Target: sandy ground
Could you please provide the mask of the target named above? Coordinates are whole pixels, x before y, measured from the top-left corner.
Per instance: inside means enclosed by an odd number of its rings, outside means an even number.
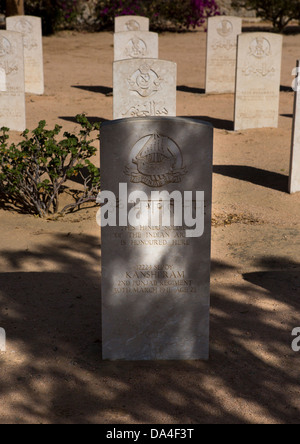
[[[7,352],[0,354],[0,423],[187,423],[299,423],[300,394],[299,379],[300,356],[291,350],[291,330],[300,325],[300,194],[290,196],[287,192],[293,104],[291,72],[299,55],[300,35],[285,36],[279,128],[233,132],[233,110],[234,100],[232,95],[208,96],[203,93],[205,61],[205,33],[199,32],[184,34],[165,34],[160,37],[160,58],[178,62],[178,116],[197,116],[215,124],[212,261],[211,357],[209,362],[173,362],[111,363],[101,361],[101,321],[100,274],[101,243],[95,217],[97,208],[86,209],[56,221],[49,221],[0,209],[1,231],[0,284],[0,326],[6,329],[8,339]],[[28,128],[33,129],[42,118],[50,124],[59,123],[67,130],[75,129],[74,116],[82,111],[99,120],[112,119],[112,97],[107,95],[112,89],[113,34],[109,33],[93,34],[64,34],[44,39],[46,93],[43,97],[26,96]]]

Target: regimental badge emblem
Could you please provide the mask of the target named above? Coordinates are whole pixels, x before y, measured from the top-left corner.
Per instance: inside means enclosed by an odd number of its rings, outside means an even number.
[[[133,37],[128,43],[126,46],[125,52],[128,57],[133,58],[145,57],[147,54],[147,46],[145,42],[137,37]]]
[[[21,33],[24,34],[28,34],[32,33],[33,29],[33,28],[30,22],[24,18],[21,18],[17,23],[15,27],[16,31]]]
[[[218,34],[222,37],[228,37],[233,31],[233,24],[228,20],[225,19],[221,21],[218,26],[217,29]]]
[[[143,64],[138,70],[134,72],[128,80],[128,84],[131,91],[135,92],[142,97],[149,97],[159,91],[161,84],[162,80],[159,76],[148,64]]]
[[[259,59],[261,59],[267,57],[271,55],[271,45],[269,41],[266,38],[262,37],[257,37],[257,38],[253,40],[250,46],[250,55],[251,55]]]
[[[139,31],[140,29],[140,25],[136,20],[132,19],[130,20],[125,24],[127,31]]]
[[[35,41],[33,37],[33,27],[29,21],[24,18],[21,18],[17,23],[15,27],[15,31],[22,33],[24,42],[24,47],[29,50],[33,49],[33,48],[37,47],[37,43]]]
[[[6,38],[0,35],[0,57],[6,56],[12,53],[12,49],[11,44]]]
[[[129,176],[132,183],[142,183],[150,187],[160,187],[174,183],[180,183],[183,177],[187,174],[187,170],[184,164],[182,153],[179,147],[173,140],[168,137],[157,134],[152,134],[142,138],[136,143],[131,152],[129,164],[125,168],[124,173]]]

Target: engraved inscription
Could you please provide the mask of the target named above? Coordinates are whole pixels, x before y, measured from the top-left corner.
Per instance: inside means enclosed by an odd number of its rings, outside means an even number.
[[[136,92],[138,94],[142,97],[148,97],[154,94],[159,91],[162,80],[154,70],[150,68],[149,64],[143,64],[138,70],[134,72],[128,80],[130,91]]]
[[[126,22],[125,26],[127,31],[139,31],[140,29],[140,25],[136,20],[132,19],[127,22]]]
[[[145,57],[147,54],[147,46],[145,42],[137,37],[133,37],[128,43],[126,46],[125,51],[126,55],[131,58]]]
[[[274,67],[275,66],[268,66],[268,65],[264,63],[258,66],[250,66],[250,65],[243,69],[242,71],[245,76],[249,76],[250,75],[266,77],[268,76],[272,76],[276,71]]]
[[[266,38],[262,37],[258,37],[252,41],[249,50],[249,55],[252,56],[251,62],[246,65],[242,70],[242,74],[245,76],[264,77],[272,77],[276,73],[276,69],[272,64],[268,63],[268,58],[272,55],[270,42]]]
[[[12,54],[12,47],[10,42],[4,37],[0,35],[0,57],[3,57]]]
[[[19,70],[19,68],[17,64],[11,61],[6,60],[4,61],[0,61],[0,68],[4,69],[6,76],[17,73]]]
[[[233,37],[232,39],[233,29],[233,24],[228,20],[222,20],[217,27],[217,32],[222,39],[215,39],[211,46],[215,51],[219,49],[224,49],[228,51],[233,50],[231,49],[236,49],[236,41]]]
[[[125,168],[124,173],[129,176],[132,183],[142,183],[151,187],[160,187],[172,183],[180,183],[183,176],[187,174],[187,168],[184,166],[183,157],[180,149],[174,141],[167,137],[156,134],[152,134],[143,138],[136,143],[131,152],[131,157],[130,162]]]
[[[7,77],[8,76],[17,73],[19,69],[17,63],[13,61],[12,61],[10,56],[14,54],[13,46],[9,41],[9,40],[4,37],[0,35],[0,68],[4,70]]]
[[[185,270],[179,270],[173,265],[168,264],[164,265],[145,265],[141,264],[136,266],[132,271],[128,271],[121,275],[118,281],[116,281],[115,286],[113,290],[114,294],[150,294],[166,294],[170,293],[175,294],[185,294],[196,293],[197,291],[192,279],[186,279],[186,274]]]
[[[212,47],[214,50],[221,49],[225,49],[225,50],[229,51],[233,49],[235,50],[236,48],[236,41],[233,39],[225,39],[223,40],[215,40],[213,44],[212,43]]]
[[[169,115],[169,111],[168,110],[165,106],[163,102],[160,102],[150,101],[142,104],[138,104],[131,107],[126,112],[121,115],[124,117],[137,117],[158,116],[165,116]]]

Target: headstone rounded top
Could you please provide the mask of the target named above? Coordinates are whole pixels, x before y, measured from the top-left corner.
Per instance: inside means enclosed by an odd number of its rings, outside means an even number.
[[[221,15],[223,16],[219,16],[209,17],[208,20],[210,22],[220,22],[224,21],[235,22],[242,22],[242,18],[241,17],[231,16],[227,16]]]
[[[283,36],[278,34],[265,32],[256,32],[252,33],[248,32],[249,33],[243,33],[238,36],[239,40],[251,40],[252,44],[254,42],[259,42],[264,40],[267,41],[279,41],[283,40]]]
[[[101,124],[101,128],[102,127],[113,125],[122,124],[128,125],[126,124],[132,123],[136,124],[139,122],[149,122],[149,125],[155,123],[155,122],[159,123],[163,122],[161,117],[149,116],[151,117],[144,117],[132,118],[134,117],[112,120],[114,121],[106,121]],[[213,125],[209,122],[204,121],[186,117],[163,117],[163,121],[167,123],[178,123],[178,124],[182,123],[194,125],[201,125],[213,129]]]
[[[150,22],[148,18],[140,16],[139,16],[127,15],[129,16],[124,16],[116,17],[115,20],[115,32],[119,32],[140,31],[149,31]]]
[[[156,33],[145,31],[130,31],[126,32],[119,32],[114,34],[114,61],[138,58],[150,58],[157,59],[159,50],[158,49],[159,44],[158,39],[158,34]]]

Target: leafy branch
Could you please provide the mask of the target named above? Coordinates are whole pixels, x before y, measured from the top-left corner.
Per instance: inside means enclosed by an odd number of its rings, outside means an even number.
[[[84,114],[76,116],[80,129],[78,134],[65,132],[62,139],[57,140],[61,133],[62,127],[57,124],[53,130],[46,130],[46,121],[41,121],[36,129],[30,134],[29,129],[22,133],[23,140],[17,145],[13,144],[9,145],[9,128],[1,128],[0,139],[0,200],[20,208],[26,212],[44,217],[58,213],[59,209],[59,199],[66,187],[66,180],[79,176],[83,185],[83,191],[77,195],[75,202],[64,208],[61,213],[72,210],[86,202],[95,201],[100,188],[100,172],[89,160],[98,150],[92,145],[100,137],[92,138],[92,133],[99,130],[99,124],[91,124]]]

